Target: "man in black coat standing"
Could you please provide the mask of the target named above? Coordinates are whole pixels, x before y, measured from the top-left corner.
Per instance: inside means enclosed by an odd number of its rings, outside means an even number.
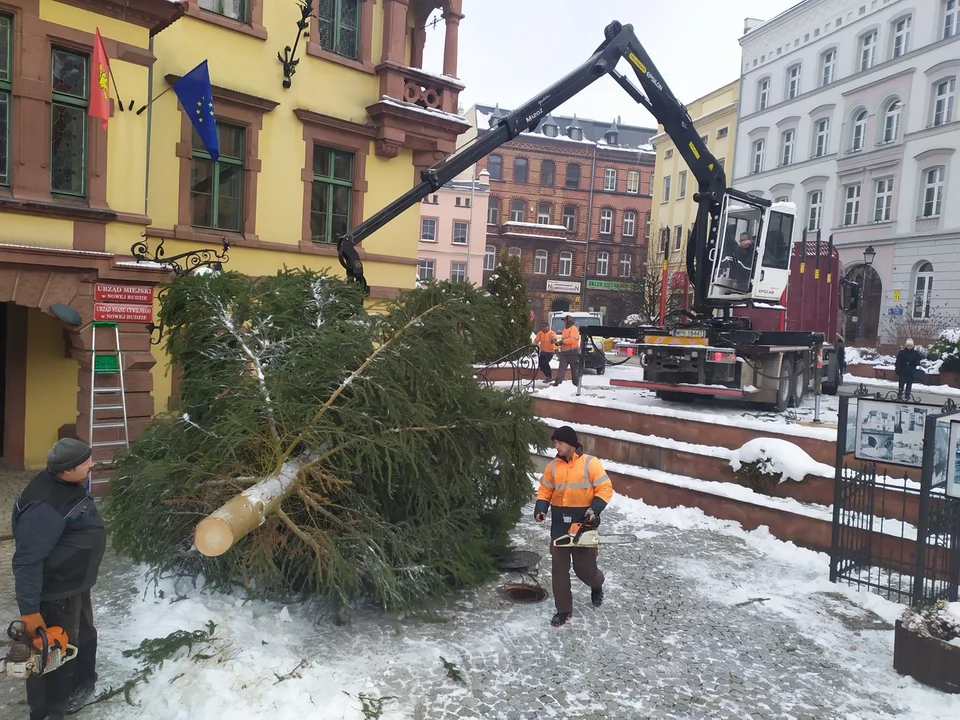
[[[920,353],[914,349],[914,341],[911,339],[907,339],[903,349],[901,349],[896,357],[895,366],[895,371],[899,381],[898,392],[898,399],[902,399],[911,400],[912,387],[915,377],[917,369],[922,359]]]
[[[57,442],[47,454],[47,467],[28,484],[14,506],[12,524],[16,547],[12,562],[17,599],[24,626],[32,638],[39,628],[60,627],[78,650],[77,657],[51,673],[27,678],[27,697],[31,720],[61,720],[92,694],[97,679],[96,666],[97,634],[94,626],[90,591],[96,580],[106,544],[105,528],[92,496],[87,493],[85,482],[93,465],[91,448],[79,440],[66,438]]]

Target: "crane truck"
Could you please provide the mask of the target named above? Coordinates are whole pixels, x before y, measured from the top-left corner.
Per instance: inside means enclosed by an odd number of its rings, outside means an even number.
[[[798,400],[822,367],[825,347],[829,353],[825,387],[837,387],[842,369],[842,345],[823,331],[836,333],[841,325],[836,322],[821,330],[802,327],[804,321],[785,317],[783,302],[793,293],[807,290],[808,243],[795,243],[796,206],[791,203],[775,202],[728,187],[723,167],[704,144],[685,106],[676,99],[630,25],[614,21],[604,29],[604,39],[588,60],[547,89],[494,123],[489,130],[421,174],[421,182],[338,239],[338,258],[348,277],[369,291],[357,246],[366,238],[505,143],[540,124],[543,118],[600,78],[608,76],[660,122],[695,177],[697,211],[688,246],[685,268],[694,292],[691,307],[683,312],[680,322],[632,327],[587,326],[581,330],[583,348],[596,337],[617,337],[636,341],[638,361],[644,366],[644,380],[610,380],[614,384],[651,388],[661,397],[679,399],[691,394],[741,397],[749,402],[770,403],[781,409]],[[818,240],[814,254],[817,280],[824,271],[833,287],[827,304],[836,309],[856,307],[858,293],[854,284],[841,281],[839,262],[831,241],[825,255]],[[616,68],[623,59],[640,84],[640,88]]]

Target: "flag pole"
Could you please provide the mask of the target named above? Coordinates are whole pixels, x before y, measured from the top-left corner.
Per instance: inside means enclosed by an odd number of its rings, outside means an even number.
[[[119,89],[114,76],[112,69],[112,65],[108,62],[107,63],[108,70],[110,77],[111,81],[113,85],[119,107],[121,112],[125,111],[124,105],[119,93]],[[132,101],[131,104],[132,107]]]
[[[136,114],[139,115],[143,113],[147,108],[148,106],[152,104],[161,97],[168,92],[173,89],[173,85],[172,85],[166,89],[138,109]]]

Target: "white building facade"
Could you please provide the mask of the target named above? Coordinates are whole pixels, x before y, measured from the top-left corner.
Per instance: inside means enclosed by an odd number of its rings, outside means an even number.
[[[848,275],[867,286],[861,317],[850,316],[846,333],[848,342],[895,342],[905,334],[921,336],[946,322],[960,327],[960,100],[957,87],[960,76],[960,0],[807,0],[745,34],[740,40],[743,61],[733,177],[735,187],[771,199],[795,202],[799,223],[813,240],[818,229],[824,242],[832,237]],[[877,252],[872,267],[864,268],[864,251],[870,246]]]

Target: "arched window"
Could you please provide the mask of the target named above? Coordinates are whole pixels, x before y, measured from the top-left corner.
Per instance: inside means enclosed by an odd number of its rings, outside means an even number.
[[[486,245],[485,250],[483,264],[483,271],[491,271],[495,269],[496,257],[496,248],[492,245]]]
[[[929,262],[923,262],[917,269],[914,282],[912,314],[914,319],[925,319],[930,317],[930,307],[932,295],[934,266]]]
[[[863,150],[865,143],[868,114],[866,110],[860,110],[854,117],[852,133],[851,152],[858,152]]]
[[[545,250],[536,250],[534,260],[534,274],[542,275],[547,274],[548,262],[548,252]]]
[[[609,253],[605,251],[601,251],[597,253],[596,260],[596,275],[600,276],[604,276],[608,275],[609,269]]]
[[[902,104],[897,98],[888,104],[884,113],[883,138],[883,143],[891,143],[897,140],[899,133]]]
[[[605,208],[601,210],[600,217],[600,227],[599,232],[603,235],[608,235],[613,233],[613,224],[614,214],[613,209]]]
[[[568,276],[572,275],[572,253],[567,251],[559,253],[559,263],[558,274],[561,276]]]
[[[494,225],[499,224],[500,200],[498,197],[490,197],[488,203],[487,224]]]

